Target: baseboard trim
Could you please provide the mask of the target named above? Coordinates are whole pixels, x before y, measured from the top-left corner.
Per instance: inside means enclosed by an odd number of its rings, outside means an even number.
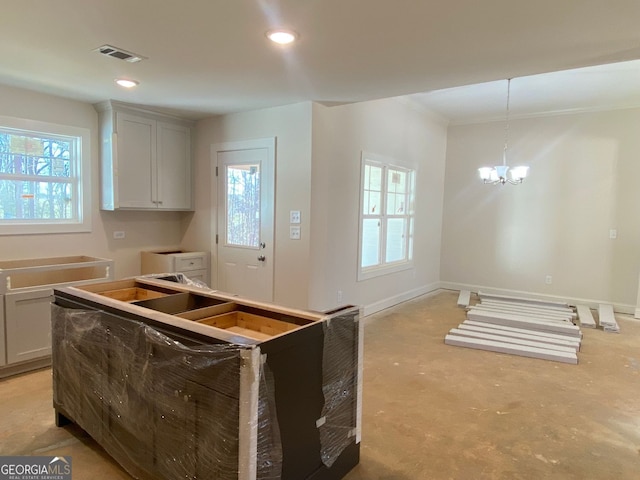
[[[440,282],[433,282],[433,283],[422,286],[412,290],[395,295],[365,306],[363,314],[365,317],[383,310],[394,306],[417,297],[429,294],[430,295],[438,293],[441,289]]]
[[[595,299],[590,299],[544,294],[532,292],[508,289],[504,289],[481,285],[475,285],[444,281],[439,283],[442,289],[459,291],[460,290],[469,290],[474,293],[481,291],[493,294],[518,296],[548,301],[554,301],[565,302],[574,306],[579,304],[586,305],[593,309],[597,309],[600,303],[611,304],[611,300]],[[640,318],[640,308],[636,308],[636,305],[626,304],[619,304],[613,303],[614,311],[617,313],[633,315],[637,318]]]
[[[16,364],[11,364],[6,366],[0,367],[0,380],[10,376],[26,373],[35,370],[45,368],[51,366],[51,357],[50,355],[47,357],[34,360],[31,360]]]

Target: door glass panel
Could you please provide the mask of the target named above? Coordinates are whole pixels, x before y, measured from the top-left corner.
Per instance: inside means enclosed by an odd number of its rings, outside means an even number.
[[[233,246],[259,248],[260,238],[260,164],[238,164],[226,166],[226,244]]]

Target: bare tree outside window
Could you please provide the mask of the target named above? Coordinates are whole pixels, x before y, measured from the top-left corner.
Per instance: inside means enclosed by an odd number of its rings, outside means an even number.
[[[66,221],[76,219],[78,214],[76,205],[78,186],[78,172],[74,171],[77,160],[79,139],[71,137],[61,137],[10,131],[0,129],[0,221],[17,222],[28,221]]]
[[[252,164],[227,166],[226,173],[227,193],[226,191],[227,213],[226,241],[228,245],[258,248],[260,241],[260,174],[259,165]]]

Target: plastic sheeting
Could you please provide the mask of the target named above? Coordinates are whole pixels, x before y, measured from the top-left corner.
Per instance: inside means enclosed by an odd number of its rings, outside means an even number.
[[[239,459],[239,430],[248,427],[239,423],[239,405],[245,392],[240,384],[241,369],[251,367],[242,362],[241,353],[249,347],[224,344],[202,345],[181,343],[140,322],[99,311],[67,309],[54,304],[52,310],[54,404],[59,411],[80,426],[134,477],[144,479],[205,479],[238,480],[239,462],[255,462],[256,479],[277,480],[281,478],[282,450],[275,408],[273,380],[267,366],[259,363],[257,412],[251,418],[249,427],[257,432],[257,444],[253,449],[255,458]]]
[[[160,273],[150,274],[139,276],[134,277],[137,278],[147,278],[158,279],[182,284],[196,287],[214,292],[206,283],[200,280],[196,279],[189,278],[186,274],[178,272],[173,273]]]
[[[322,461],[329,469],[348,445],[357,441],[358,415],[358,395],[359,325],[359,318],[354,309],[349,309],[324,322],[323,371],[323,391],[325,402],[318,425],[320,436]]]

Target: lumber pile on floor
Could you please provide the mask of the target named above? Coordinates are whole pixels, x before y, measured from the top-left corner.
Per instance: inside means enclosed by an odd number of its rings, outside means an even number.
[[[456,328],[451,329],[445,338],[445,344],[452,345],[574,364],[578,364],[577,353],[580,348],[582,334],[579,327],[573,323],[577,316],[573,309],[566,304],[555,302],[539,301],[525,298],[483,294],[479,291],[480,303],[468,307],[466,320]]]
[[[598,309],[599,324],[604,332],[620,333],[620,329],[615,317],[613,306],[609,304],[599,304]],[[576,307],[581,326],[588,328],[597,328],[596,322],[593,317],[591,310],[587,305],[577,305]]]
[[[577,305],[576,307],[579,320],[582,327],[589,328],[596,328],[596,323],[591,312],[591,310],[588,306],[584,305]]]
[[[614,313],[613,306],[609,304],[599,304],[598,313],[600,326],[602,327],[605,332],[619,333],[620,331],[619,327],[615,319]]]
[[[468,290],[461,290],[458,297],[457,306],[464,307],[468,307],[470,300],[471,292]]]

